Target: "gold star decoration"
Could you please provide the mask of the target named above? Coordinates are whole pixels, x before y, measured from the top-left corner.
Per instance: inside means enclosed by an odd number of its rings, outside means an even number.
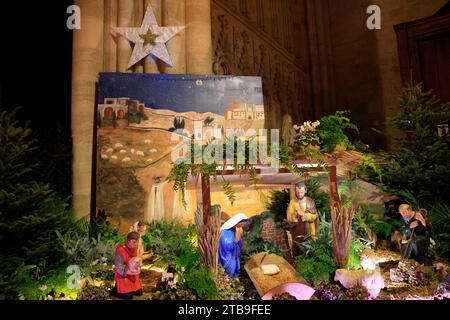
[[[141,34],[139,35],[142,40],[144,41],[143,44],[144,47],[149,44],[151,44],[153,47],[156,43],[156,39],[161,35],[151,32],[153,31],[149,28],[145,34]]]

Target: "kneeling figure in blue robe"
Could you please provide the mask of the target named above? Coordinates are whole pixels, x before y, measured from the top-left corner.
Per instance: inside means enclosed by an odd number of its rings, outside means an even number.
[[[246,215],[241,213],[234,216],[225,222],[221,228],[221,233],[219,243],[219,261],[220,265],[224,268],[227,274],[232,277],[238,277],[240,272],[240,258],[242,246],[242,236],[243,232],[242,229],[248,219]]]

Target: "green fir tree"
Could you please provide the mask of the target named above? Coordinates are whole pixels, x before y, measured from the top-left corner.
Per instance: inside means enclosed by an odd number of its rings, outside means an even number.
[[[385,189],[393,194],[400,195],[410,192],[420,203],[435,203],[440,201],[449,204],[450,184],[450,168],[449,164],[450,154],[450,138],[448,134],[439,137],[438,130],[438,125],[448,124],[450,120],[450,103],[442,103],[429,91],[425,93],[419,85],[405,89],[400,99],[400,113],[388,119],[387,125],[401,131],[404,135],[399,138],[390,158],[390,164],[384,168],[382,173]]]
[[[57,249],[57,237],[55,230],[63,231],[68,227],[71,221],[71,213],[68,209],[67,201],[61,199],[48,185],[33,179],[32,174],[33,169],[36,165],[30,156],[32,151],[36,149],[36,141],[32,137],[28,124],[22,126],[13,120],[15,112],[0,111],[0,244],[0,278],[7,279],[9,275],[23,265],[35,265],[43,272],[59,265],[63,252]]]

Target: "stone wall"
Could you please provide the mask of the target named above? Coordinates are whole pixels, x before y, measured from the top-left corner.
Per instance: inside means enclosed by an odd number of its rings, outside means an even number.
[[[263,221],[260,235],[264,240],[269,242],[274,241],[277,246],[282,250],[288,252],[289,250],[288,245],[288,241],[286,233],[283,229],[277,228],[277,227],[273,219],[274,218],[268,218]]]
[[[348,109],[352,111],[352,117],[361,128],[363,141],[375,146],[384,146],[385,142],[382,136],[373,132],[370,128],[384,129],[383,124],[386,117],[395,114],[398,110],[398,98],[402,91],[402,85],[394,25],[433,15],[445,4],[448,0],[374,0],[328,0],[330,27],[336,91],[336,110]],[[370,5],[378,5],[381,10],[381,30],[369,30],[366,26],[366,22],[369,15],[365,12]]]
[[[308,91],[309,76],[307,69],[307,60],[308,56],[306,43],[307,39],[305,19],[304,1],[278,0],[212,0],[211,10],[212,20],[213,64],[213,72],[217,74],[255,76],[262,76],[265,109],[268,128],[281,129],[282,118],[286,114],[290,114],[296,123],[311,118],[311,106],[308,99],[310,95]]]

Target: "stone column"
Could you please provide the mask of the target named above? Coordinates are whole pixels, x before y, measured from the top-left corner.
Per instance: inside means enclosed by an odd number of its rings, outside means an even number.
[[[145,0],[144,7],[144,13],[147,9],[148,5],[151,5],[152,8],[156,19],[159,25],[161,26],[161,0]],[[145,73],[159,73],[159,71],[158,67],[159,63],[155,63],[155,62],[151,56],[148,56],[145,60],[144,65],[144,69]]]
[[[335,108],[335,96],[334,81],[331,46],[331,39],[329,35],[330,29],[329,20],[328,5],[326,0],[321,0],[311,1],[305,0],[305,6],[307,15],[308,45],[310,52],[311,87],[313,100],[312,103],[314,110],[314,117],[317,119],[325,115],[332,113]]]
[[[310,1],[306,0],[305,3],[306,12],[308,27],[308,46],[310,49],[310,72],[312,101],[313,113],[313,117],[316,119],[320,118],[324,113],[323,110],[323,104],[321,91],[320,62],[318,48],[318,38],[317,40],[318,29],[316,21],[315,1]]]
[[[334,69],[334,60],[333,45],[331,33],[332,31],[331,25],[331,21],[332,17],[331,18],[330,10],[329,1],[324,1],[324,5],[327,19],[326,24],[326,41],[328,58],[329,72],[330,86],[331,90],[330,93],[331,113],[334,113],[337,109],[336,87]]]
[[[144,10],[144,0],[135,0],[135,8],[134,23],[134,27],[140,27],[142,24],[145,11]],[[133,69],[134,72],[139,73],[143,73],[144,71],[144,60],[142,60],[135,64],[135,65]]]
[[[117,35],[117,72],[131,72],[131,70],[127,68],[132,52],[131,46],[128,40],[124,37],[120,35]],[[135,0],[118,0],[118,27],[134,27],[134,8]]]
[[[104,26],[104,0],[75,0],[74,4],[79,6],[81,10],[81,29],[73,31],[72,93],[72,109],[71,113],[73,146],[73,158],[72,163],[73,183],[72,187],[73,197],[74,218],[78,219],[90,215],[91,195],[92,163],[93,136],[95,96],[95,85],[98,74],[103,68],[103,48],[104,42],[103,38]]]
[[[113,28],[117,27],[117,0],[105,0],[104,35],[104,72],[116,72],[117,68],[117,41],[114,35]]]
[[[185,31],[182,31],[177,34],[170,40],[166,43],[174,67],[170,67],[165,64],[163,68],[164,73],[173,74],[186,74],[186,35]],[[162,24],[165,26],[185,26],[185,0],[162,0]]]
[[[319,35],[320,52],[322,64],[321,71],[326,95],[324,98],[325,109],[328,115],[334,113],[336,108],[335,103],[336,105],[333,65],[332,42],[331,35],[330,18],[328,2],[327,0],[321,0],[317,2],[318,6],[318,15],[320,19],[320,23],[323,27],[322,31]]]
[[[318,50],[320,65],[320,71],[321,87],[322,87],[321,91],[323,95],[322,99],[323,103],[322,110],[322,115],[328,115],[330,112],[330,98],[329,100],[330,90],[328,72],[328,70],[331,70],[328,65],[328,55],[325,37],[326,28],[327,24],[327,17],[324,12],[323,4],[323,0],[315,1],[316,8],[317,32]]]
[[[211,25],[211,5],[210,0],[186,0],[186,72],[189,74],[212,74],[212,48]]]

